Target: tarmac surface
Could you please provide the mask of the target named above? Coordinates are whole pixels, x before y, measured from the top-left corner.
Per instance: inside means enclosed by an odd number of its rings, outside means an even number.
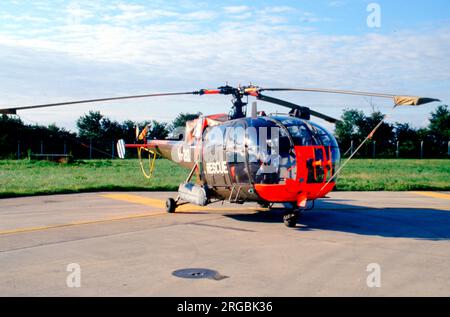
[[[174,197],[175,193],[136,192],[132,193],[95,193],[31,197],[0,200],[0,296],[314,296],[450,296],[450,192],[336,192],[317,202],[314,210],[305,212],[296,228],[287,228],[282,223],[282,209],[264,210],[252,204],[239,205],[215,204],[202,208],[190,205],[181,206],[174,215],[165,213],[164,202],[167,197]],[[203,277],[200,268],[216,271],[210,278],[181,278],[172,274],[175,270],[190,269],[191,277]]]

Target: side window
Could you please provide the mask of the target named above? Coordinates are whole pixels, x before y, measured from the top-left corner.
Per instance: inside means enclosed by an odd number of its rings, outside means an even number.
[[[258,148],[259,150],[258,143],[258,136],[257,129],[252,126],[247,128],[247,139],[246,144],[249,158],[248,158],[250,163],[252,163],[257,162],[258,156]]]
[[[298,145],[303,146],[312,145],[313,143],[310,131],[308,129],[304,124],[300,124],[302,125],[297,125],[287,126],[287,128],[291,135],[294,140],[295,144]]]
[[[246,132],[245,125],[241,123],[238,123],[226,129],[226,153],[230,176],[233,182],[239,184],[245,184],[249,183],[249,172],[246,166],[245,145],[246,136]]]
[[[293,147],[294,146],[291,141],[286,131],[282,128],[280,128],[279,149],[280,160],[279,165],[279,169],[280,181],[282,182],[288,179],[296,179],[296,159]]]
[[[335,171],[339,168],[340,158],[340,154],[338,144],[336,140],[327,130],[320,126],[314,123],[311,123],[318,137],[321,141],[325,148],[325,152],[327,163],[327,179],[330,179]]]
[[[227,163],[229,163],[235,161],[235,140],[234,129],[232,126],[228,126],[225,130],[225,135],[226,159]]]
[[[206,132],[205,142],[204,147],[204,157],[205,161],[211,162],[215,161],[219,161],[223,160],[222,155],[223,151],[222,151],[224,143],[224,129],[219,126],[214,126],[216,127],[209,128]]]
[[[335,139],[332,135],[328,134],[330,133],[320,126],[314,123],[309,123],[312,125],[312,129],[315,133],[318,138],[320,138],[321,143],[325,146],[338,147],[338,145]]]
[[[254,182],[260,184],[278,184],[280,180],[279,174],[280,164],[280,158],[279,153],[281,149],[285,144],[279,144],[285,141],[284,137],[287,136],[285,132],[281,131],[273,121],[265,119],[259,118],[250,122],[252,126],[247,129],[247,149],[249,157],[249,163],[250,173]]]
[[[316,147],[318,148],[314,148],[314,158],[309,159],[307,160],[308,174],[308,178],[307,182],[310,183],[320,183],[324,182],[325,172],[325,171],[322,164],[324,159],[323,152],[323,148],[321,147]]]

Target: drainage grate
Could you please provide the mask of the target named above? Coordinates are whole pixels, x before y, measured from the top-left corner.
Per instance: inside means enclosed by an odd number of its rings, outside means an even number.
[[[216,271],[208,269],[200,268],[189,268],[185,269],[182,269],[172,272],[172,276],[173,275],[180,278],[193,279],[206,279],[221,280],[227,278],[227,276],[223,276],[221,275]]]

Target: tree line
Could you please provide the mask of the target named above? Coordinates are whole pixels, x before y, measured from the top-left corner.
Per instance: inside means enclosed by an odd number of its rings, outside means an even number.
[[[109,119],[97,111],[91,111],[78,119],[76,124],[78,131],[77,133],[52,125],[47,126],[26,124],[19,117],[4,115],[0,116],[0,158],[24,158],[38,153],[70,154],[77,158],[108,158],[115,155],[115,142],[119,139],[123,139],[131,144],[135,141],[136,127],[140,130],[151,122],[151,128],[148,135],[151,139],[163,139],[174,133],[180,127],[184,127],[186,122],[196,118],[202,114],[181,113],[171,122],[148,121],[138,122],[127,120],[120,122]],[[447,157],[450,138],[450,111],[448,107],[443,105],[430,114],[428,127],[416,129],[407,123],[393,123],[383,122],[372,139],[357,153],[361,157],[371,157],[376,150],[376,157],[395,157],[400,151],[400,157],[418,157],[424,145],[426,157]],[[355,149],[385,116],[380,112],[374,112],[366,116],[362,111],[354,109],[345,109],[341,117],[341,121],[336,124],[335,134],[341,148],[342,154],[348,152],[352,145]]]
[[[448,157],[450,134],[450,112],[448,106],[442,105],[437,107],[435,111],[430,113],[428,126],[416,129],[407,123],[389,123],[384,121],[369,142],[359,151],[358,155],[364,157],[372,157],[375,151],[377,157],[419,157],[422,151],[424,156],[431,157]],[[336,124],[335,134],[341,149],[343,153],[351,151],[352,143],[354,150],[361,143],[384,117],[381,112],[375,111],[371,114],[367,116],[360,110],[350,109],[345,109],[341,118],[341,121]]]
[[[26,124],[18,116],[0,115],[0,158],[7,159],[30,157],[34,154],[67,154],[79,159],[90,158],[110,158],[116,155],[115,144],[120,138],[129,143],[135,142],[136,136],[136,128],[141,130],[150,123],[151,127],[148,136],[152,139],[166,139],[176,128],[185,126],[186,121],[198,118],[200,114],[181,113],[171,122],[148,121],[138,122],[127,120],[120,122],[111,119],[96,111],[92,111],[82,116],[76,122],[78,132],[72,132],[54,125],[45,126],[34,124]]]

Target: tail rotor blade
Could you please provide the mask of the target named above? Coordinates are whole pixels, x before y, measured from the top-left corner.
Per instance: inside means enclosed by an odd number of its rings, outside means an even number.
[[[135,138],[137,141],[140,133],[140,131],[138,125],[136,125],[135,128]]]
[[[123,139],[119,139],[117,143],[117,150],[118,156],[120,159],[124,159],[125,157],[126,152],[125,147],[125,141]]]

